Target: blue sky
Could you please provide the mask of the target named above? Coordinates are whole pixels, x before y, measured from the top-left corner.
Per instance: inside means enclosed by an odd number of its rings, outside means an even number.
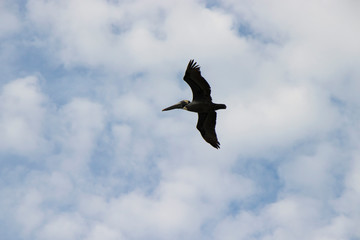
[[[131,240],[144,239],[209,239],[219,240],[360,239],[360,209],[360,99],[358,94],[360,87],[360,34],[358,30],[360,4],[354,0],[305,1],[226,0],[218,1],[176,0],[172,1],[152,0],[119,1],[113,0],[29,0],[17,1],[5,0],[0,2],[0,160],[0,235],[6,240],[39,239]],[[216,150],[204,141],[196,128],[197,114],[183,111],[160,112],[164,108],[183,99],[192,99],[191,91],[182,78],[187,62],[193,58],[200,64],[203,75],[211,85],[214,102],[225,103],[228,109],[218,111],[217,130],[222,149]]]

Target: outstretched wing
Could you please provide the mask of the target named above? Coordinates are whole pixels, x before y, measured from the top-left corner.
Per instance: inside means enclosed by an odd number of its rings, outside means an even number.
[[[190,60],[187,67],[185,74],[183,79],[187,82],[191,89],[193,94],[193,101],[203,101],[205,100],[210,101],[212,100],[210,94],[211,94],[211,90],[210,86],[206,80],[201,76],[200,68],[194,60]]]
[[[205,141],[209,143],[214,147],[218,149],[219,147],[220,149],[220,144],[217,138],[216,132],[215,131],[216,119],[216,115],[217,115],[215,111],[211,112],[205,113],[198,113],[198,119],[197,128],[200,132]]]

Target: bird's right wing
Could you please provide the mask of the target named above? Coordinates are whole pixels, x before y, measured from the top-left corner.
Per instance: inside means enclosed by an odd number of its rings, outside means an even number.
[[[216,119],[216,115],[217,115],[215,111],[211,112],[205,113],[198,113],[198,119],[197,128],[200,132],[205,141],[207,142],[217,149],[220,148],[220,144],[217,138],[216,132],[215,131]]]
[[[211,90],[210,86],[206,80],[201,76],[200,68],[194,60],[190,60],[187,67],[185,74],[183,79],[187,82],[191,89],[193,94],[193,101],[197,101],[198,100],[202,101],[205,100],[210,101],[212,100],[210,94],[211,94]]]

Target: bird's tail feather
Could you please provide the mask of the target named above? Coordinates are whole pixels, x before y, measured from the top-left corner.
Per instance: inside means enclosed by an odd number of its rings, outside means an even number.
[[[224,104],[215,104],[215,110],[222,109],[226,109],[226,105]]]

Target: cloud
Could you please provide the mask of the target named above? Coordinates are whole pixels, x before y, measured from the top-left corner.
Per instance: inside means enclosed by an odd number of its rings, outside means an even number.
[[[99,223],[94,227],[92,231],[86,239],[89,240],[96,240],[98,239],[111,240],[126,239],[121,235],[116,231],[117,230],[111,229],[107,226],[103,224]]]
[[[188,60],[190,54],[195,54],[199,56],[208,55],[207,49],[213,48],[213,57],[218,56],[217,48],[229,44],[242,45],[230,29],[231,25],[231,18],[220,11],[210,11],[191,1],[177,1],[170,4],[163,2],[150,2],[136,1],[131,4],[124,2],[118,2],[111,4],[105,1],[91,0],[93,1],[67,1],[60,3],[50,1],[29,1],[29,17],[34,24],[39,27],[39,31],[47,37],[43,40],[47,42],[51,48],[65,65],[83,65],[96,67],[101,66],[112,69],[117,68],[122,72],[147,70],[152,67],[156,67],[174,64],[175,57],[179,51],[184,53],[181,58]],[[134,66],[128,63],[133,61],[138,63]],[[200,31],[199,37],[193,37]],[[190,24],[193,28],[187,28]]]
[[[18,79],[3,86],[1,93],[0,100],[1,121],[0,128],[2,133],[2,137],[0,141],[0,149],[14,153],[25,154],[42,150],[41,146],[43,142],[42,136],[43,132],[42,126],[44,121],[45,113],[45,106],[46,98],[40,91],[38,87],[38,79],[35,77],[25,77],[27,78]]]
[[[16,14],[15,7],[10,2],[6,1],[2,1],[0,4],[0,32],[0,39],[5,38],[10,35],[17,32],[20,28],[21,24]]]
[[[294,144],[301,139],[318,137],[336,127],[338,117],[336,112],[321,92],[314,92],[309,87],[293,86],[287,86],[284,84],[280,87],[275,88],[271,90],[265,89],[256,90],[261,94],[252,97],[244,101],[242,97],[234,96],[229,102],[235,105],[228,105],[235,111],[223,113],[226,117],[224,121],[224,130],[231,138],[229,139],[234,148],[241,149],[244,154],[254,150],[256,155],[259,155],[259,149],[265,150],[269,148],[288,146]]]
[[[104,121],[104,117],[105,113],[101,105],[92,102],[86,99],[73,99],[72,101],[61,108],[56,117],[59,118],[55,120],[58,125],[57,132],[55,132],[55,141],[58,145],[60,149],[58,150],[65,155],[59,156],[65,160],[62,163],[62,167],[70,171],[74,170],[78,170],[85,167],[91,156],[96,143],[96,138],[103,129],[105,124]]]
[[[46,239],[50,238],[59,239],[76,239],[80,238],[83,234],[84,230],[83,224],[83,219],[77,215],[69,214],[71,215],[62,215],[55,217],[52,219],[47,223],[46,223],[44,227],[37,237],[40,239]]]
[[[0,203],[0,233],[15,239],[238,239],[343,239],[359,238],[357,227],[360,222],[357,204],[359,200],[358,167],[359,126],[358,69],[360,35],[356,32],[359,5],[353,0],[303,3],[292,1],[179,1],[107,1],[103,0],[41,1],[30,0],[19,4],[0,3],[0,14],[9,24],[0,24],[0,41],[10,48],[0,56],[0,63],[6,74],[1,78],[0,103],[0,170]],[[203,76],[211,83],[214,102],[227,104],[228,108],[218,113],[217,130],[222,149],[217,151],[204,142],[196,127],[197,115],[182,111],[160,112],[163,108],[183,99],[191,99],[191,91],[181,79],[187,62],[191,57],[200,63]]]

